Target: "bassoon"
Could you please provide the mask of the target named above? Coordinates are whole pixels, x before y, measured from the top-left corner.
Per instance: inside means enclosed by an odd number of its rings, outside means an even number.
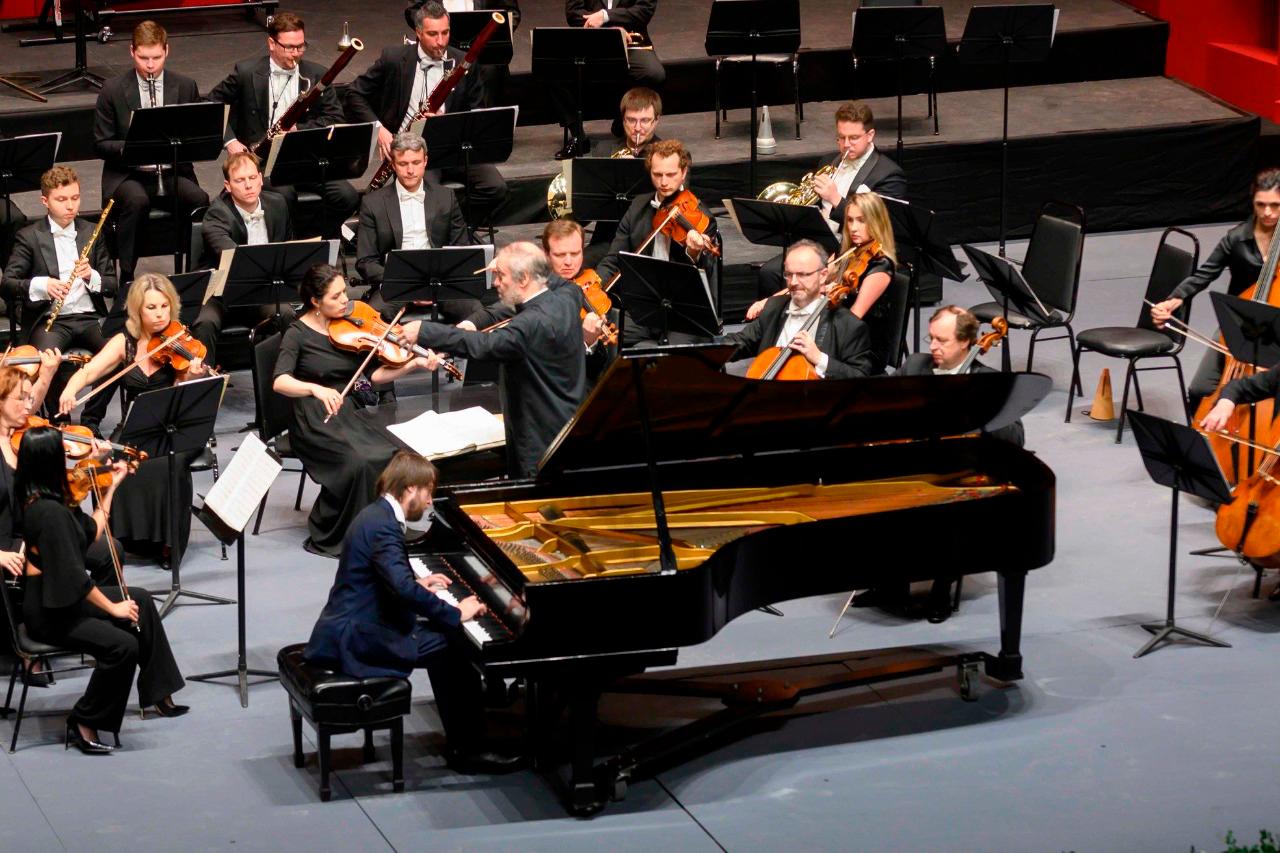
[[[337,76],[364,46],[359,39],[352,39],[350,43],[315,85],[303,92],[293,103],[269,128],[265,137],[257,143],[248,147],[261,159],[265,159],[273,139],[298,123],[306,112],[314,105]]]

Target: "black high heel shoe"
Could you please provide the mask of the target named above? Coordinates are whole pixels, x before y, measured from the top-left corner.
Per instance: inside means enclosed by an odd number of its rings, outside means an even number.
[[[178,717],[186,714],[190,710],[190,706],[175,704],[170,697],[152,706],[153,710],[161,717]],[[145,709],[143,713],[145,717]]]
[[[71,717],[67,717],[66,738],[64,745],[64,750],[73,745],[85,755],[96,755],[109,754],[115,748],[93,740],[88,740],[81,734],[78,723]]]

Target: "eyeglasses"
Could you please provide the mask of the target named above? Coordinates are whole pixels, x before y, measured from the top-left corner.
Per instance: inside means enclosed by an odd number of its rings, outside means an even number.
[[[623,123],[628,126],[639,127],[648,127],[656,124],[656,118],[644,118],[628,117],[623,119]]]
[[[296,45],[287,45],[280,42],[277,39],[273,38],[271,40],[282,50],[289,53],[302,53],[306,51],[309,46],[309,42],[305,41]]]
[[[806,272],[794,271],[784,271],[783,275],[784,280],[799,279],[807,279],[821,272],[821,268]]]

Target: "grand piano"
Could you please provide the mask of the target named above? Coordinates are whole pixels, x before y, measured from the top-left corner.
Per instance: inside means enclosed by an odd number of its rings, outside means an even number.
[[[914,581],[997,571],[1000,613],[998,652],[976,652],[961,661],[1004,683],[1022,678],[1020,638],[1026,572],[1050,563],[1054,550],[1054,474],[1032,454],[979,432],[1005,426],[1035,406],[1052,387],[1049,378],[1034,373],[789,382],[748,380],[723,373],[724,350],[694,349],[627,356],[615,361],[545,455],[535,479],[462,485],[438,494],[430,536],[410,555],[416,571],[449,573],[457,598],[474,592],[486,602],[491,613],[467,627],[475,660],[488,678],[519,676],[525,680],[530,742],[539,765],[560,779],[559,766],[569,764],[566,804],[576,814],[590,814],[625,793],[627,780],[646,764],[642,750],[597,761],[594,738],[599,697],[647,669],[675,664],[680,648],[704,642],[741,614],[791,599],[867,588],[889,579]],[[765,710],[797,700],[795,687],[779,692],[755,681],[752,709]],[[568,749],[556,752],[551,727],[568,709]],[[669,758],[673,737],[666,733],[659,752]],[[706,737],[705,727],[690,732],[694,742]]]

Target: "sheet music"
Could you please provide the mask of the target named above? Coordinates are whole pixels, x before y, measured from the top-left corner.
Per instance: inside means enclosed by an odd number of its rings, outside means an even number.
[[[440,413],[429,410],[407,422],[389,425],[387,429],[416,452],[429,459],[441,458],[471,451],[502,447],[505,443],[505,432],[502,419],[479,406],[454,412]]]
[[[241,533],[282,469],[282,462],[254,433],[248,433],[229,464],[222,472],[206,496],[204,506],[229,527]]]

